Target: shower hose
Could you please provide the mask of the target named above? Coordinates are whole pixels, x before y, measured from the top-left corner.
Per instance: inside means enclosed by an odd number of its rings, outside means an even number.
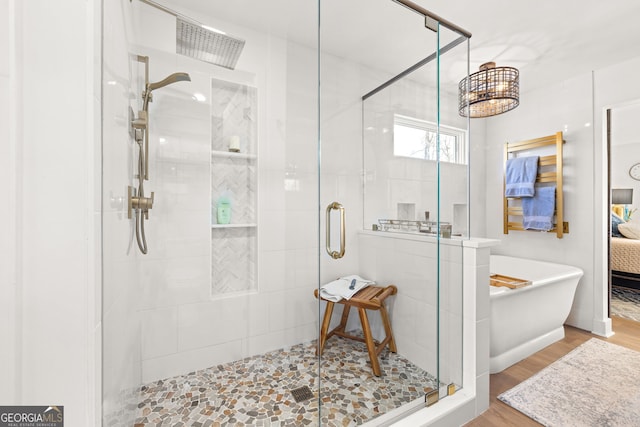
[[[139,206],[136,210],[136,238],[139,249],[143,254],[147,254],[147,246],[144,225],[144,210]],[[144,196],[144,177],[143,173],[144,165],[144,152],[142,140],[138,141],[139,149],[138,176],[139,181],[138,188],[138,196],[139,200],[143,200]]]

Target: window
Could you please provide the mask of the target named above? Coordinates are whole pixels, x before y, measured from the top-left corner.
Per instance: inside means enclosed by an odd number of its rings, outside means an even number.
[[[429,160],[437,160],[437,124],[406,116],[394,115],[394,156],[415,158]],[[440,125],[440,161],[461,164],[466,164],[466,130]]]

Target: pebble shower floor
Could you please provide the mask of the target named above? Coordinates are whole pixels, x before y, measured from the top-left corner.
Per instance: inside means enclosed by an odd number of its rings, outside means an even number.
[[[380,363],[383,375],[377,378],[371,371],[365,344],[356,341],[333,337],[327,342],[322,359],[321,419],[318,423],[318,400],[317,392],[318,362],[315,353],[315,342],[298,345],[148,384],[141,388],[135,427],[160,426],[182,427],[241,426],[349,426],[362,424],[418,398],[436,387],[436,379],[404,358],[386,350],[381,354]],[[314,393],[314,398],[296,404],[291,391],[307,385]]]

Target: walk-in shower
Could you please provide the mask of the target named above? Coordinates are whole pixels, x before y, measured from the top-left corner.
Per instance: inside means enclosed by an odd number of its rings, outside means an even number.
[[[412,12],[390,0],[237,2],[162,1],[163,5],[124,0],[102,4],[109,27],[122,18],[127,29],[117,49],[105,49],[105,82],[114,75],[130,77],[130,86],[121,91],[105,84],[105,132],[118,132],[124,108],[139,102],[137,55],[150,58],[155,73],[171,76],[148,87],[152,90],[185,76],[170,74],[181,69],[190,75],[190,84],[154,92],[148,159],[156,195],[154,206],[153,248],[146,257],[131,257],[119,231],[131,231],[115,200],[129,177],[120,165],[141,158],[107,145],[104,155],[104,194],[108,199],[104,233],[104,424],[142,425],[211,423],[222,425],[386,425],[417,409],[457,394],[463,386],[463,245],[469,234],[468,207],[469,124],[457,111],[457,84],[468,72],[468,34],[421,8]],[[336,304],[328,330],[344,323],[345,336],[374,338],[374,345],[334,334],[325,341],[321,357],[315,354],[326,305],[313,294],[326,284],[352,274],[398,292],[384,294],[385,310],[368,310],[367,332],[357,313],[342,318],[344,304]],[[236,33],[244,42],[211,41],[229,47],[227,66],[175,51],[183,19]],[[392,328],[395,346],[380,346]],[[423,157],[405,156],[419,151]],[[417,6],[404,0],[402,6]]]

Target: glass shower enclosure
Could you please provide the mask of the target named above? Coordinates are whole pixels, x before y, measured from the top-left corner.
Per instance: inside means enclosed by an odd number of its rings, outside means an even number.
[[[458,82],[468,75],[468,34],[409,1],[371,0],[338,1],[221,2],[124,0],[103,3],[104,27],[124,30],[104,32],[103,65],[103,425],[149,425],[211,421],[213,425],[385,425],[457,391],[462,386],[463,241],[469,237],[469,120],[458,115]],[[135,182],[139,152],[128,121],[140,111],[145,70],[138,58],[147,57],[150,82],[179,71],[188,73],[191,79],[155,91],[148,109],[149,137],[149,178],[144,187],[155,194],[146,225],[148,253],[140,254],[135,243],[135,222],[127,217],[126,188]],[[346,304],[342,299],[328,316],[324,285],[342,282],[348,287],[369,283]],[[222,50],[211,56],[200,56],[184,48],[186,25],[202,36]],[[318,352],[321,326],[333,333]],[[353,303],[349,317],[342,314]]]

